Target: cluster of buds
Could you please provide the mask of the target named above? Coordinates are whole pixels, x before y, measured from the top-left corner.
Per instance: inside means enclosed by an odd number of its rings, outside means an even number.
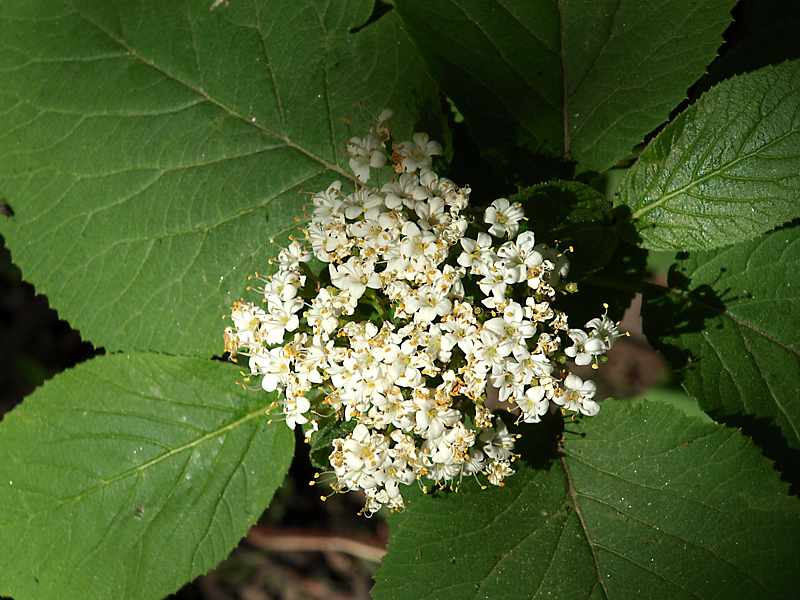
[[[335,418],[350,426],[349,434],[333,441],[330,457],[335,491],[361,490],[367,497],[363,512],[370,515],[384,506],[397,510],[405,506],[400,487],[417,482],[424,486],[456,487],[464,476],[473,476],[497,486],[513,473],[515,434],[510,434],[504,421],[536,423],[551,409],[576,414],[597,415],[594,383],[570,372],[570,364],[596,364],[620,334],[619,327],[604,314],[579,329],[570,328],[567,315],[556,307],[558,296],[576,288],[566,280],[570,266],[564,253],[536,241],[520,204],[501,197],[477,213],[469,203],[470,190],[436,174],[431,166],[442,147],[421,132],[405,143],[392,143],[387,110],[364,138],[352,138],[347,145],[355,184],[350,190],[337,181],[313,197],[313,215],[301,241],[293,240],[277,256],[277,271],[261,280],[258,302],[237,301],[232,309],[233,326],[224,331],[227,352],[249,356],[250,377],[258,378],[264,391],[281,393],[280,404],[288,427],[304,426],[307,439],[315,435],[321,418]],[[393,172],[380,187],[368,185],[374,170],[388,172]]]

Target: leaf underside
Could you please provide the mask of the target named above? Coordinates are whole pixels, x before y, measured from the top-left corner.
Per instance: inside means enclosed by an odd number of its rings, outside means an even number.
[[[521,465],[503,489],[461,491],[441,497],[418,498],[406,511],[393,518],[393,535],[373,592],[376,600],[495,598],[665,598],[792,598],[800,563],[793,549],[800,530],[800,508],[756,449],[736,431],[688,417],[663,404],[608,401],[598,417],[579,424],[586,437],[568,435],[563,459],[544,472]]]
[[[236,369],[213,361],[148,354],[101,356],[62,374],[29,397],[24,404],[5,416],[0,433],[0,544],[5,550],[0,556],[0,593],[17,599],[82,598],[159,599],[212,568],[231,551],[264,510],[287,471],[293,455],[294,437],[284,424],[267,425],[265,393],[244,392],[232,385]]]
[[[393,13],[353,34],[349,30],[366,22],[373,4],[368,0],[322,3],[309,0],[239,0],[209,12],[210,1],[108,0],[11,0],[0,5],[0,191],[16,215],[0,229],[23,273],[86,338],[111,349],[148,350],[207,357],[221,352],[221,319],[232,301],[242,295],[249,273],[268,269],[267,262],[307,213],[309,194],[347,177],[345,140],[364,132],[383,107],[394,108],[397,134],[408,134],[424,108],[436,106],[436,89]]]

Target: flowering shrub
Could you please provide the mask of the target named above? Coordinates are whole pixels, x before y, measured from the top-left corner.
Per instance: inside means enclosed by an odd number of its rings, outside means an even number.
[[[154,0],[3,0],[0,11],[0,233],[22,275],[97,350],[96,356],[44,383],[0,422],[0,594],[18,599],[163,598],[224,560],[262,515],[296,459],[295,476],[313,463],[326,495],[353,491],[366,515],[386,519],[392,537],[371,591],[376,600],[432,598],[795,598],[798,584],[800,509],[789,485],[791,456],[800,446],[800,242],[800,64],[780,41],[793,38],[793,21],[756,27],[771,10],[789,14],[796,4],[725,0],[643,2],[354,0],[189,0],[179,4]],[[660,369],[636,367],[643,356],[670,366],[670,379],[649,390]]]
[[[419,132],[412,141],[391,144],[387,110],[367,136],[349,140],[350,167],[359,183],[354,192],[343,194],[340,180],[313,196],[314,213],[304,233],[310,248],[294,240],[277,255],[277,273],[261,279],[259,303],[236,301],[231,312],[234,327],[225,330],[225,346],[233,354],[246,353],[251,371],[266,392],[280,391],[287,426],[309,423],[307,439],[318,430],[317,415],[332,411],[343,421],[356,423],[351,434],[334,440],[330,460],[336,479],[334,490],[362,490],[366,495],[365,513],[372,514],[384,506],[399,510],[405,505],[399,487],[420,481],[453,486],[465,476],[481,475],[498,487],[512,471],[514,437],[494,414],[495,408],[507,408],[520,422],[538,423],[552,404],[571,414],[597,415],[596,384],[570,372],[567,360],[595,366],[621,332],[605,314],[586,323],[587,331],[569,327],[568,314],[556,308],[558,296],[577,287],[567,282],[569,263],[564,254],[536,241],[532,230],[519,232],[526,219],[522,206],[503,197],[492,201],[479,220],[470,218],[470,192],[431,170],[433,157],[442,153],[441,145]],[[368,186],[372,168],[384,167],[389,156],[396,176],[377,189]],[[317,278],[307,266],[312,257],[328,266]],[[314,411],[308,396],[321,389],[324,397]]]

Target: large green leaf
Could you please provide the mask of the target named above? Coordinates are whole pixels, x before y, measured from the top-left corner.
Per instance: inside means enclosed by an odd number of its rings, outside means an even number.
[[[293,454],[293,435],[283,423],[268,425],[264,410],[272,399],[263,392],[244,392],[231,384],[237,372],[233,367],[210,361],[147,354],[98,357],[54,378],[6,417],[0,426],[0,572],[0,593],[19,599],[159,599],[214,566],[228,554],[263,511],[285,475]]]
[[[672,109],[685,97],[687,88],[701,75],[721,44],[721,35],[728,23],[734,0],[643,2],[639,0],[437,0],[396,0],[396,7],[446,92],[451,96],[482,143],[525,143],[540,151],[573,157],[581,169],[603,170],[630,153],[648,132],[666,120]]]
[[[435,86],[393,13],[353,34],[348,30],[367,21],[373,3],[369,0],[322,2],[311,0],[236,0],[209,12],[210,0],[166,2],[159,0],[10,0],[0,3],[0,195],[10,203],[16,216],[0,225],[17,264],[60,313],[94,342],[112,348],[153,350],[207,356],[221,352],[220,319],[230,302],[243,293],[246,274],[266,268],[266,258],[277,250],[307,208],[309,194],[346,175],[345,143],[350,135],[361,135],[384,106],[395,109],[397,133],[407,134],[422,109],[436,105]]]
[[[767,418],[779,425],[789,444],[800,448],[800,226],[782,229],[750,242],[742,243],[716,251],[693,254],[679,263],[679,272],[685,277],[691,305],[686,307],[702,319],[702,323],[662,340],[691,354],[689,365],[684,374],[684,387],[708,410],[728,414],[744,413]]]
[[[710,249],[754,237],[800,215],[800,61],[789,61],[775,67],[769,67],[723,82],[705,94],[658,135],[648,146],[627,174],[619,189],[620,201],[630,207],[646,246],[653,249]]]
[[[563,458],[546,472],[522,466],[504,488],[416,499],[408,509],[393,519],[389,551],[377,576],[375,600],[582,598],[706,599],[795,598],[800,562],[795,550],[800,528],[800,503],[786,494],[786,488],[755,447],[737,431],[689,417],[663,404],[612,401],[605,403],[599,417],[584,420],[580,426],[585,438],[568,433]]]

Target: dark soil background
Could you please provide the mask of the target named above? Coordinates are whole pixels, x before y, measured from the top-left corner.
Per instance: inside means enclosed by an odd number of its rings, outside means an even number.
[[[261,520],[229,558],[213,572],[189,584],[172,597],[180,599],[245,600],[368,599],[372,575],[384,551],[389,532],[385,522],[377,516],[369,520],[356,515],[362,503],[355,494],[335,496],[323,503],[318,496],[326,490],[307,485],[314,474],[303,443],[298,439],[298,453],[285,484]],[[80,337],[21,276],[0,238],[0,418],[44,381],[59,372],[102,352]],[[800,56],[800,47],[796,35],[800,28],[800,2],[785,0],[744,0],[733,10],[736,20],[726,33],[726,44],[707,75],[688,91],[691,100],[719,80],[769,64]],[[609,392],[630,396],[665,375],[659,356],[641,339],[618,350],[603,379]],[[800,453],[789,449],[775,429],[750,418],[727,419],[726,424],[744,429],[773,461],[784,479],[790,482],[795,495],[800,489]],[[469,163],[479,156],[462,123],[455,130],[456,158]],[[386,11],[386,4],[378,3],[376,17]],[[2,206],[0,218],[8,218],[9,207]],[[627,318],[638,319],[638,307]],[[1,548],[0,552],[13,552],[13,548]]]

